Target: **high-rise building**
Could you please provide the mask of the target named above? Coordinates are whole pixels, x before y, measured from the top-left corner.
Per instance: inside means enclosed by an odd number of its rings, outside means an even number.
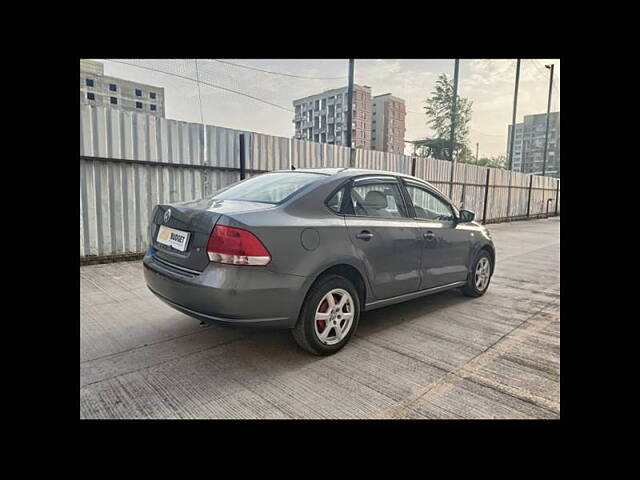
[[[80,59],[80,70],[89,73],[102,76],[104,75],[104,67],[102,63],[86,59]]]
[[[165,117],[164,88],[140,83],[114,77],[105,76],[102,63],[86,60],[80,60],[80,103],[103,106],[129,111],[135,111]]]
[[[346,146],[346,134],[348,126],[346,120],[348,108],[348,87],[342,87],[293,101],[294,110],[295,138],[319,142]],[[353,147],[371,149],[371,125],[372,115],[371,88],[367,86],[353,85],[353,108],[352,143]]]
[[[515,124],[515,134],[512,167],[513,171],[542,174],[547,114],[525,115],[523,123]],[[549,129],[547,155],[545,174],[560,175],[560,112],[551,112],[549,116]],[[509,155],[513,125],[508,125],[507,159]]]
[[[373,97],[372,120],[372,148],[376,150],[400,154],[404,153],[405,119],[406,113],[404,100],[388,93]]]

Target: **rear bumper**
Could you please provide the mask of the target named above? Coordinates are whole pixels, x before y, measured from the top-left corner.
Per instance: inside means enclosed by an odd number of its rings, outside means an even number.
[[[295,325],[306,290],[307,278],[294,275],[279,274],[262,267],[235,266],[211,263],[199,274],[181,270],[156,259],[151,247],[143,259],[145,281],[149,289],[164,302],[180,312],[209,323],[253,327],[291,328]]]

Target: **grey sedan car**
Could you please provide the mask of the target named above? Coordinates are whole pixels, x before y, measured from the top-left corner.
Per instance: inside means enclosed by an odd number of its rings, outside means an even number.
[[[486,293],[495,266],[495,251],[488,229],[473,221],[473,212],[457,209],[450,200],[430,184],[414,177],[390,172],[345,168],[341,169],[303,169],[266,173],[234,184],[200,200],[155,206],[149,228],[150,246],[143,259],[145,279],[150,290],[162,300],[179,311],[206,322],[230,325],[291,328],[295,340],[302,348],[316,355],[329,355],[341,349],[355,332],[361,311],[370,310],[453,288],[461,288],[465,295],[476,297]]]

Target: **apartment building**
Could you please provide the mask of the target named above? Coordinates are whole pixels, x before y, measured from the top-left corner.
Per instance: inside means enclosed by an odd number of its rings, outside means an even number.
[[[96,75],[103,76],[104,74],[104,67],[103,63],[90,60],[86,59],[80,59],[80,70],[89,73]]]
[[[512,167],[514,171],[526,173],[542,173],[545,138],[547,113],[524,116],[523,122],[515,125],[515,134]],[[549,116],[549,130],[547,154],[546,173],[553,175],[560,173],[560,112],[551,112]],[[507,159],[510,149],[513,125],[508,125]]]
[[[405,123],[406,111],[404,100],[388,93],[373,97],[372,110],[372,149],[387,152],[403,154],[404,152]]]
[[[295,138],[330,144],[347,145],[346,141],[348,100],[348,87],[342,87],[293,101],[294,110]],[[354,85],[353,94],[352,143],[354,147],[367,149],[371,149],[372,114],[371,88],[367,86]]]
[[[141,112],[162,117],[165,117],[165,109],[164,88],[131,81],[115,77],[105,76],[102,63],[88,60],[80,60],[80,103],[103,106],[129,111]]]

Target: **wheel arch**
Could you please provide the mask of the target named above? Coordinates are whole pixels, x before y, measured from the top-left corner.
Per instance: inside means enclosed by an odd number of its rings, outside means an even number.
[[[310,287],[317,282],[317,280],[323,276],[333,274],[339,275],[346,278],[353,283],[358,294],[361,307],[363,311],[367,295],[367,286],[364,278],[361,272],[354,266],[347,263],[340,263],[327,268],[318,274]]]
[[[310,280],[305,289],[303,298],[299,306],[298,313],[295,324],[298,322],[300,313],[311,290],[321,277],[332,274],[343,276],[352,282],[358,294],[361,312],[365,310],[365,303],[369,295],[369,287],[365,276],[358,267],[347,261],[341,261],[325,266],[310,278]]]
[[[468,271],[471,272],[473,265],[474,261],[481,251],[488,251],[491,260],[492,274],[495,267],[495,249],[491,242],[487,241],[479,241],[474,243],[471,249],[470,254],[468,260]]]
[[[494,248],[491,244],[487,243],[482,245],[481,245],[479,249],[477,250],[476,255],[483,251],[485,251],[489,254],[491,262],[491,273],[492,275],[495,269],[495,250]]]

